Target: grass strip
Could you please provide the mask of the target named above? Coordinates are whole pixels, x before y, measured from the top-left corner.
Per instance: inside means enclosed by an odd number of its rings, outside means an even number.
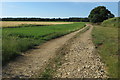
[[[93,39],[93,43],[94,43],[98,52],[102,58],[102,61],[106,64],[108,73],[109,73],[109,77],[114,78],[118,78],[118,70],[119,72],[118,67],[118,28],[110,27],[106,27],[96,26],[98,27],[94,27],[92,34]]]

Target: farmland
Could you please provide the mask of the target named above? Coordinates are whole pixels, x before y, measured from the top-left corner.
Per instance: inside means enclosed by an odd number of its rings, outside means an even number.
[[[119,38],[120,18],[118,14],[119,13],[118,8],[118,2],[108,2],[102,1],[104,2],[78,2],[74,1],[58,2],[35,2],[37,1],[31,2],[14,2],[16,1],[10,2],[9,1],[5,2],[3,0],[1,9],[2,13],[0,24],[0,39],[1,43],[0,48],[1,46],[1,58],[0,56],[2,70],[0,70],[0,75],[3,80],[7,78],[18,80],[21,79],[41,79],[45,80],[62,79],[82,79],[98,79],[102,80],[112,79],[116,79],[120,76],[119,69],[119,51],[120,51],[119,47],[120,45]]]
[[[4,65],[10,61],[15,59],[18,55],[19,56],[24,53],[30,49],[33,49],[37,47],[35,46],[41,45],[44,43],[48,42],[52,39],[54,39],[65,35],[69,33],[73,32],[82,28],[85,27],[86,22],[50,22],[46,22],[46,24],[43,22],[38,22],[40,23],[33,22],[33,24],[29,22],[28,23],[26,22],[21,24],[13,25],[12,25],[10,21],[8,24],[10,24],[13,26],[4,26],[2,34],[3,36],[3,47],[2,45],[3,51],[3,55],[2,60],[4,64],[2,65]],[[101,57],[102,62],[106,63],[105,64],[104,68],[105,67],[108,73],[108,76],[116,78],[118,73],[118,43],[118,33],[117,22],[117,18],[113,18],[105,21],[100,25],[94,25],[93,30],[93,32],[91,28],[90,30],[92,31],[92,39],[91,39],[95,45],[97,51]],[[89,43],[88,37],[90,37],[90,36],[83,35],[82,34],[83,34],[89,31],[89,30],[84,32],[81,34],[80,33],[76,35],[80,35],[84,36],[83,37],[85,36],[85,39],[86,43],[83,42],[81,43],[86,44],[88,41]],[[74,44],[72,43],[67,43],[73,45],[75,44],[78,45],[76,42],[78,41],[82,41],[83,38],[80,38],[80,36],[77,38],[82,40],[76,40],[75,38]],[[51,75],[51,72],[49,75],[46,71],[41,75],[44,76],[48,75],[47,76]],[[45,53],[44,51],[40,54],[44,53],[43,54]],[[81,50],[82,53],[82,49],[83,48],[80,48]],[[37,53],[39,53],[38,51],[36,54],[37,57]],[[92,25],[88,25],[88,26],[92,26]],[[88,58],[88,62],[90,61]],[[109,23],[113,22],[112,24]],[[83,52],[85,55],[86,53]],[[12,21],[12,22],[16,23],[13,21]],[[87,50],[85,49],[83,49],[83,50]],[[62,51],[63,50],[59,51],[62,52]],[[89,34],[91,33],[86,33]],[[68,47],[67,44],[66,46]],[[96,61],[91,61],[94,62]],[[50,64],[52,65],[51,62]],[[88,47],[90,44],[88,46],[86,45]],[[54,47],[56,47],[55,45]],[[76,47],[78,47],[77,45]],[[33,51],[32,53],[34,53]],[[96,57],[95,59],[97,59]],[[84,61],[83,59],[82,61]],[[60,62],[59,60],[58,62]],[[17,65],[19,65],[18,63]],[[87,65],[86,63],[85,65]],[[100,66],[102,66],[101,64]],[[109,24],[109,27],[108,25]],[[63,47],[64,49],[64,46]],[[94,57],[94,54],[93,55]],[[18,71],[19,73],[19,70]]]
[[[71,32],[75,31],[84,27],[85,25],[86,24],[81,22],[76,23],[78,22],[71,24],[61,24],[57,25],[41,26],[34,26],[24,27],[24,26],[16,28],[3,28],[3,34],[2,32],[3,36],[3,62],[4,64],[15,57],[19,55],[23,52],[28,50],[29,49],[34,48],[34,47],[43,43],[49,40],[62,36]]]
[[[2,22],[2,26],[0,26],[1,27],[14,27],[28,25],[50,25],[63,24],[72,24],[74,22],[43,22],[29,21],[2,21],[1,24]]]

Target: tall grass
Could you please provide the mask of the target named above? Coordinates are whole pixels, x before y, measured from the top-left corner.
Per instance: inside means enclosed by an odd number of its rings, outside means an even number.
[[[75,23],[73,24],[62,24],[58,25],[44,26],[35,26],[27,27],[11,28],[4,28],[2,34],[3,32],[3,53],[2,51],[3,59],[2,57],[3,64],[5,64],[12,59],[13,59],[17,56],[21,54],[23,52],[28,50],[32,48],[35,48],[33,47],[41,44],[49,40],[59,37],[74,31],[84,27],[85,25],[85,23]]]

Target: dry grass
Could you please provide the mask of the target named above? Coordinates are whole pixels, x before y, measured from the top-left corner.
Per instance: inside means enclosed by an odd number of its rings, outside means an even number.
[[[25,24],[29,24],[38,25],[50,25],[63,24],[72,24],[74,22],[36,22],[32,21],[34,22],[30,21],[3,21],[1,22],[0,23],[1,24],[3,25],[1,26],[0,27],[12,27],[13,27]]]

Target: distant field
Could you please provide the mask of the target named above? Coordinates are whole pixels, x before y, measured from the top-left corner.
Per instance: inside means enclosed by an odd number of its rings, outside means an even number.
[[[38,25],[50,25],[63,24],[72,24],[74,22],[44,22],[30,21],[2,21],[1,24],[2,22],[2,27],[15,27],[27,24]]]
[[[78,23],[68,24],[67,23],[65,24],[54,25],[46,26],[42,27],[44,26],[38,26],[26,27],[10,28],[3,28],[3,39],[2,37],[3,41],[3,44],[2,49],[3,47],[2,51],[3,49],[2,55],[3,55],[2,59],[3,63],[5,63],[12,59],[14,59],[15,56],[16,58],[16,56],[21,54],[21,52],[23,52],[34,47],[34,46],[39,45],[51,39],[53,39],[64,35],[77,30],[83,28],[85,25],[86,24],[82,22],[80,23],[79,21]]]

